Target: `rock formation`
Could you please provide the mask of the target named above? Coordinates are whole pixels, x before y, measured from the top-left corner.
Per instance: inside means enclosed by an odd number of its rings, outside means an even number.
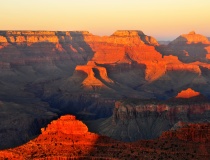
[[[18,147],[14,149],[10,149],[7,151],[2,151],[0,154],[0,158],[19,159],[32,159],[47,158],[51,159],[62,158],[79,158],[80,156],[85,158],[85,154],[89,153],[92,146],[98,140],[98,135],[89,132],[86,126],[82,122],[75,119],[75,116],[67,115],[68,116],[63,116],[58,120],[52,121],[46,128],[42,128],[42,134],[38,137],[36,139],[32,140],[25,145]]]
[[[60,61],[64,64],[67,63],[66,66],[68,66],[71,72],[73,72],[76,65],[79,64],[85,64],[90,57],[92,56],[93,52],[85,41],[84,36],[90,34],[87,32],[64,32],[42,31],[0,31],[0,44],[1,48],[0,53],[1,62],[6,62],[10,64],[10,69],[15,69],[20,66],[29,67],[37,64],[50,66],[52,68],[61,67]],[[66,67],[64,65],[62,67]]]
[[[180,92],[181,93],[177,93],[179,94],[175,97],[178,98],[188,98],[195,97],[200,95],[200,93],[195,91],[190,88],[189,88],[185,90]]]
[[[49,45],[41,44],[44,47],[18,49],[25,54],[21,55],[23,58],[16,58],[11,62],[6,61],[1,63],[5,70],[11,68],[16,70],[15,74],[20,72],[20,74],[24,73],[32,75],[27,77],[38,81],[46,82],[39,84],[40,88],[37,90],[37,86],[30,88],[36,92],[42,93],[41,98],[47,100],[51,105],[56,107],[60,106],[69,112],[69,105],[78,109],[84,113],[82,107],[88,103],[92,107],[93,105],[99,107],[96,103],[104,101],[112,101],[124,97],[149,98],[167,99],[175,96],[180,89],[186,88],[186,86],[194,86],[206,96],[210,96],[208,91],[202,86],[208,84],[208,79],[209,63],[184,63],[179,60],[177,56],[162,56],[162,53],[157,51],[158,44],[154,39],[140,31],[118,31],[108,37],[99,37],[87,32],[43,32],[43,36],[52,36],[60,42],[49,42]],[[26,36],[40,36],[42,32],[36,32],[28,33],[22,32]],[[16,34],[10,32],[1,35],[13,35],[15,37]],[[32,53],[24,59],[27,50]],[[56,50],[55,54],[49,54],[51,49]],[[50,79],[50,83],[44,78],[45,74]],[[91,115],[94,110],[90,109],[85,111],[91,111]],[[70,113],[78,112],[72,109]],[[36,41],[30,46],[37,45]],[[178,79],[182,76],[182,82]],[[80,98],[86,96],[85,100]],[[92,97],[97,97],[94,101]],[[39,43],[42,43],[41,38]],[[15,44],[8,44],[12,46]],[[21,70],[19,70],[21,65]]]
[[[136,141],[140,139],[153,139],[159,137],[163,131],[166,131],[174,127],[175,124],[180,121],[188,123],[189,122],[195,123],[209,121],[210,119],[209,113],[210,111],[210,103],[202,97],[195,99],[193,97],[199,97],[201,93],[196,92],[189,88],[189,89],[183,91],[178,94],[175,99],[163,102],[151,100],[137,100],[117,101],[114,108],[112,117],[105,119],[97,121],[91,122],[86,122],[91,131],[119,140],[126,141]],[[181,100],[177,100],[178,97]]]
[[[142,31],[130,30],[126,31],[117,31],[110,36],[99,37],[86,31],[55,32],[53,31],[0,31],[0,99],[3,103],[4,107],[0,110],[3,115],[1,123],[3,127],[3,131],[0,136],[6,137],[9,131],[12,135],[19,134],[21,140],[17,142],[12,138],[0,138],[0,144],[3,148],[12,147],[25,142],[37,135],[40,127],[45,125],[49,120],[54,119],[54,116],[41,119],[50,113],[55,113],[59,115],[70,113],[75,115],[80,119],[91,120],[101,118],[107,118],[112,116],[115,101],[125,98],[150,99],[166,100],[176,96],[180,91],[190,88],[209,98],[210,94],[209,90],[210,86],[210,65],[208,60],[210,47],[205,37],[195,33],[184,35],[167,45],[160,45],[153,37],[145,35]],[[119,110],[115,109],[117,118],[115,122],[117,126],[126,126],[120,136],[122,139],[135,140],[126,129],[126,127],[139,133],[139,129],[136,129],[135,115],[138,115],[140,126],[147,124],[149,127],[157,120],[158,123],[163,121],[162,126],[158,127],[153,127],[155,135],[149,135],[147,129],[144,134],[140,134],[135,137],[142,138],[148,135],[147,138],[160,135],[159,131],[170,129],[175,122],[179,119],[189,120],[203,120],[201,113],[208,118],[208,105],[186,104],[185,99],[176,107],[160,104],[143,104],[139,107],[126,105],[122,105]],[[32,118],[24,123],[20,130],[13,123],[13,119],[17,124],[23,122],[20,117],[14,118],[4,116],[8,113],[14,116],[17,109],[23,117]],[[31,133],[26,136],[23,133],[32,125],[38,127]],[[108,123],[103,122],[109,126],[114,120],[110,118]],[[102,129],[104,134],[109,132]],[[43,114],[40,121],[39,114]],[[109,134],[120,135],[114,132]],[[24,109],[28,107],[27,113]],[[7,140],[9,145],[5,146]]]
[[[204,143],[208,143],[210,140],[210,124],[208,123],[194,123],[178,122],[175,126],[176,128],[166,132],[163,132],[161,136],[160,135],[160,139],[172,139],[176,140],[177,139],[189,142]]]
[[[181,125],[179,129],[166,132],[165,131],[159,139],[147,141],[138,141],[134,143],[125,143],[113,140],[107,137],[100,136],[93,133],[88,132],[87,127],[81,122],[75,119],[75,117],[70,115],[66,115],[48,125],[48,127],[42,129],[42,134],[33,140],[19,147],[2,151],[0,151],[0,158],[3,159],[69,159],[146,159],[144,158],[155,159],[206,159],[210,158],[209,142],[210,134],[210,128],[209,124],[199,124]]]
[[[196,34],[195,31],[192,31],[187,34],[183,34],[170,43],[171,45],[180,44],[180,45],[187,44],[191,44],[195,43],[193,44],[197,43],[208,44],[210,43],[207,37],[204,36],[199,34]]]
[[[193,31],[187,34],[183,34],[177,38],[173,41],[168,44],[167,47],[164,47],[161,49],[160,50],[163,54],[168,55],[170,54],[178,56],[181,61],[186,62],[201,61],[206,62],[207,59],[209,59],[209,51],[210,42],[207,37],[203,36],[204,35],[197,34]]]

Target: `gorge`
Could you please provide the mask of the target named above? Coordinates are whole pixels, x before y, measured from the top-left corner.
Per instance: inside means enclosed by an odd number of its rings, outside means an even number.
[[[197,141],[199,141],[199,147],[204,148],[200,153],[208,157],[210,153],[204,142],[209,141],[210,97],[210,63],[209,59],[210,49],[210,42],[208,38],[193,31],[182,35],[169,43],[159,43],[155,38],[145,35],[142,31],[130,30],[118,30],[110,36],[100,37],[85,31],[0,31],[0,145],[0,149],[17,148],[6,151],[5,156],[17,157],[27,150],[28,156],[34,156],[38,158],[53,152],[53,148],[47,153],[41,153],[43,148],[42,142],[47,135],[39,129],[47,126],[52,120],[52,124],[65,120],[62,115],[71,114],[84,123],[80,124],[85,131],[73,138],[65,139],[65,135],[76,134],[58,130],[50,130],[49,134],[55,133],[46,143],[58,144],[57,139],[62,138],[61,146],[72,145],[72,141],[77,141],[89,145],[105,147],[119,144],[124,150],[128,144],[120,141],[132,142],[131,146],[145,145],[147,149],[143,150],[138,156],[136,152],[126,151],[122,154],[122,158],[128,152],[134,157],[139,156],[146,152],[158,155],[162,152],[149,149],[154,143],[163,148],[167,146],[166,142],[175,145],[183,146],[186,139],[179,135],[189,127],[195,134],[189,143],[192,148],[186,147],[188,155],[181,156],[199,156],[192,150],[198,147]],[[73,155],[63,155],[63,157],[78,156],[80,150],[84,150],[84,156],[92,152],[88,149],[78,148]],[[197,132],[204,128],[206,140],[195,138],[202,136]],[[88,143],[84,137],[81,141],[81,134],[94,140]],[[36,146],[37,153],[33,153],[28,146]],[[67,116],[67,121],[76,121],[75,117]],[[59,144],[55,155],[59,157]],[[106,156],[97,151],[99,157]],[[78,131],[77,125],[71,126]],[[111,152],[112,156],[116,155],[115,151]],[[95,156],[97,150],[93,149]],[[26,159],[25,154],[21,159]],[[73,125],[69,123],[64,125]],[[95,133],[89,133],[88,130]],[[177,136],[179,140],[176,143]]]

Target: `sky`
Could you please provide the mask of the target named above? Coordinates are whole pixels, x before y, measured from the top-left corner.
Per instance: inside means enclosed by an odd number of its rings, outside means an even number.
[[[210,0],[102,0],[28,0],[1,0],[0,19],[0,30],[45,30],[68,31],[83,30],[88,31],[94,34],[102,36],[106,35],[108,36],[112,34],[117,30],[141,30],[146,34],[154,37],[159,40],[172,40],[180,35],[194,30],[197,33],[210,37]]]

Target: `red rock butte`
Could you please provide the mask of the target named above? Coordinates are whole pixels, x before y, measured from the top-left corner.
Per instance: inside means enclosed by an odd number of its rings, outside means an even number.
[[[187,34],[183,34],[177,38],[172,42],[173,44],[180,43],[180,44],[183,43],[191,44],[193,43],[197,43],[210,44],[210,43],[207,37],[204,36],[199,34],[195,33],[195,31],[192,31]]]
[[[87,126],[80,121],[76,120],[76,117],[71,115],[67,115],[65,116],[61,116],[59,120],[56,121],[52,121],[47,127],[47,128],[41,128],[42,134],[55,133],[61,132],[65,134],[85,134],[89,131],[88,130]]]
[[[190,98],[195,97],[201,95],[200,92],[197,92],[190,88],[189,88],[185,90],[184,90],[179,93],[178,94],[176,97],[177,98]]]
[[[60,119],[52,121],[45,129],[42,129],[42,134],[33,140],[19,147],[2,151],[0,151],[0,159],[5,160],[7,159],[12,160],[17,160],[34,159],[38,160],[51,159],[55,160],[66,159],[137,159],[194,159],[209,159],[210,148],[209,144],[210,136],[210,126],[208,123],[204,124],[191,124],[179,123],[180,129],[164,132],[159,139],[147,141],[143,140],[132,143],[126,143],[113,140],[107,137],[101,136],[88,132],[86,125],[79,121],[73,116],[68,115],[66,116],[62,116]]]
[[[26,144],[16,148],[5,151],[0,151],[0,159],[3,158],[3,159],[7,158],[12,159],[42,159],[42,157],[52,159],[56,159],[70,157],[77,158],[83,154],[84,156],[90,152],[91,146],[95,144],[99,136],[93,133],[88,132],[88,128],[85,124],[78,120],[76,120],[75,116],[69,115],[61,116],[60,119],[52,121],[46,128],[41,128],[42,134],[37,137]]]

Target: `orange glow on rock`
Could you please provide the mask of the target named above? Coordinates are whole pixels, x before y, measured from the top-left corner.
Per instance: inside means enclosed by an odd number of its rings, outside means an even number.
[[[190,88],[186,89],[188,90],[184,90],[179,93],[178,94],[176,97],[177,98],[190,98],[195,97],[200,95],[200,93],[195,91]]]

